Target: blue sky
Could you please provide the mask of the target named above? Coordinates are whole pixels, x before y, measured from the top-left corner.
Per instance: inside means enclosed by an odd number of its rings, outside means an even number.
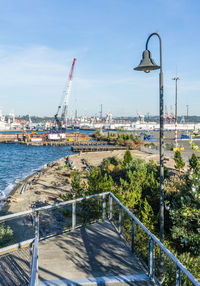
[[[189,114],[199,115],[200,97],[200,85],[199,52],[200,48],[199,23],[200,0],[75,0],[71,1],[65,0],[0,0],[0,105],[5,115],[12,111],[16,114],[54,115],[61,100],[62,95],[69,73],[73,58],[77,58],[69,103],[70,114],[77,108],[78,114],[93,115],[98,114],[101,104],[103,104],[103,113],[110,112],[115,116],[135,116],[137,111],[144,114],[158,114],[159,108],[159,93],[158,86],[159,70],[148,74],[133,71],[133,67],[139,64],[146,40],[150,33],[157,32],[161,35],[163,43],[164,97],[164,103],[170,111],[170,106],[174,106],[175,82],[171,79],[177,74],[181,79],[178,83],[178,114],[186,114],[186,105],[189,104]],[[149,43],[149,48],[155,61],[159,64],[159,42],[155,36]]]

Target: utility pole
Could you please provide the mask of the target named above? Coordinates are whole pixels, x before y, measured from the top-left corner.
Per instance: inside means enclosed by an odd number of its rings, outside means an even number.
[[[187,111],[187,121],[188,123],[188,119],[189,109],[189,105],[186,105]]]
[[[101,103],[100,108],[100,119],[104,118],[103,117],[103,105]]]
[[[177,149],[178,145],[177,132],[177,122],[178,118],[177,113],[177,81],[181,79],[179,77],[175,77],[171,79],[176,81],[175,90],[175,146]]]

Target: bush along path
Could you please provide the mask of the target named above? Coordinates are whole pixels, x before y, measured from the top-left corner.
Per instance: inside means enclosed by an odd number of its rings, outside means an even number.
[[[133,158],[131,152],[127,149],[123,160],[113,157],[104,159],[99,167],[92,168],[88,171],[78,172],[74,172],[72,182],[72,192],[68,192],[62,196],[63,201],[98,193],[110,191],[135,215],[139,218],[146,227],[159,238],[159,206],[160,202],[159,191],[159,167],[153,161],[149,162],[137,158]],[[190,169],[185,173],[179,171],[183,165],[182,159],[178,153],[176,164],[177,172],[171,174],[165,169],[165,244],[172,252],[195,277],[200,280],[200,162],[198,157],[194,153],[190,161]],[[81,210],[85,217],[85,222],[89,218],[95,217],[96,212],[101,210],[98,205],[94,204],[87,204],[83,205]],[[136,238],[136,242],[139,246],[140,252],[140,256],[145,259],[146,255],[146,251],[144,248],[146,238],[138,231]],[[172,285],[172,281],[170,280],[174,273],[171,266],[166,263],[165,267],[168,271],[165,281],[165,285]],[[130,223],[127,219],[127,226],[126,231],[128,241],[130,238]],[[183,285],[189,285],[187,281],[183,279]]]

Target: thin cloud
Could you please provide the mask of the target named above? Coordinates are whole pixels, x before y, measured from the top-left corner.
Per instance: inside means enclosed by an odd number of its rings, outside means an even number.
[[[40,46],[35,47],[6,49],[0,48],[0,86],[9,87],[10,85],[15,86],[39,85],[56,84],[60,83],[62,78],[66,73],[66,65],[70,65],[71,60],[73,57],[72,52],[64,51],[58,51],[52,50],[46,47]]]

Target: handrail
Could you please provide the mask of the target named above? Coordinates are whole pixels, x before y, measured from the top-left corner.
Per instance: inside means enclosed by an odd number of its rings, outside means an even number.
[[[122,203],[111,193],[110,194],[110,195],[120,206],[121,207],[129,214],[134,221],[138,223],[143,230],[156,242],[165,253],[169,256],[171,260],[175,262],[175,263],[182,271],[182,272],[186,274],[186,275],[195,286],[200,286],[200,284],[197,280],[183,265],[167,248],[163,245],[157,237],[153,234],[137,219]]]
[[[74,202],[79,202],[83,200],[92,199],[90,198],[100,197],[105,195],[109,195],[111,193],[109,192],[106,192],[102,193],[88,196],[81,198],[79,198],[72,200],[64,202],[56,203],[51,205],[43,206],[45,207],[34,208],[30,210],[22,212],[20,212],[8,215],[2,216],[0,216],[0,223],[4,221],[8,220],[22,216],[35,213],[35,212],[49,209],[54,208],[61,206],[72,204]]]
[[[38,261],[38,237],[35,237],[34,244],[34,248],[32,260],[31,277],[30,284],[28,285],[32,286],[35,286],[37,282]]]

